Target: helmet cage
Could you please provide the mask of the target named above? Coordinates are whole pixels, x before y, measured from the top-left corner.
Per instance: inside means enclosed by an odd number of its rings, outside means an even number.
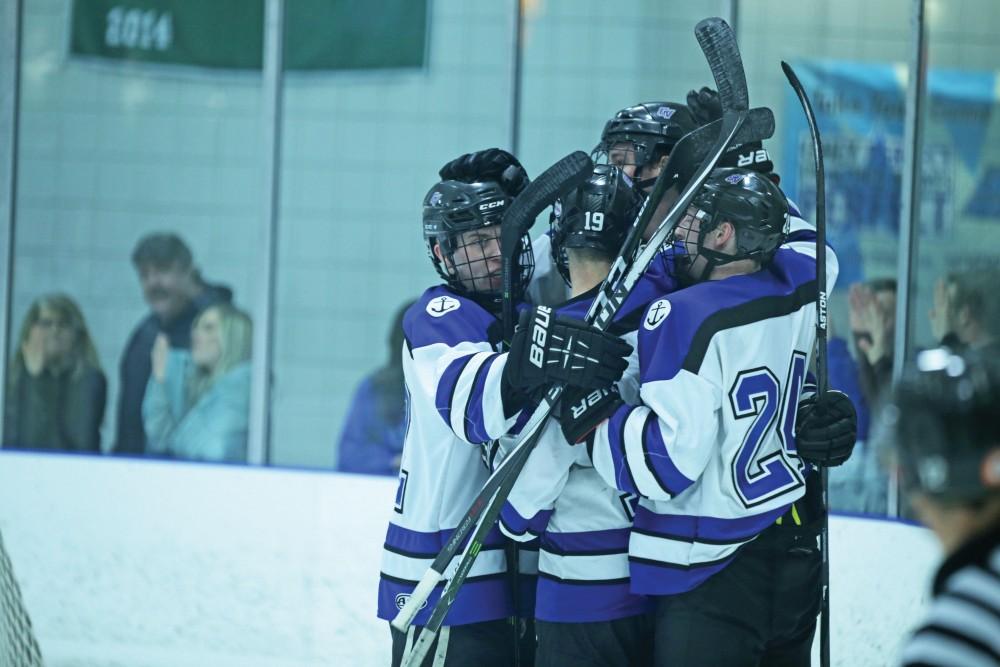
[[[490,305],[499,305],[502,300],[502,262],[493,261],[494,269],[489,268],[491,261],[500,258],[500,226],[505,211],[513,200],[493,181],[467,184],[455,181],[443,181],[432,188],[424,200],[423,219],[423,234],[428,255],[439,276],[455,291]],[[513,294],[515,299],[520,300],[533,272],[534,262],[530,238],[526,233],[520,240],[514,258]],[[469,234],[484,229],[490,230],[488,234]],[[436,245],[440,250],[440,259],[434,250]]]

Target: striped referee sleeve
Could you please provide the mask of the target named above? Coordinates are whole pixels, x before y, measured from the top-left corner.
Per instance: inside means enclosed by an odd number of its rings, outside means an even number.
[[[985,567],[970,565],[955,572],[948,580],[945,588],[932,603],[928,617],[903,650],[901,663],[906,667],[930,666],[953,667],[1000,667],[1000,548],[993,548]]]

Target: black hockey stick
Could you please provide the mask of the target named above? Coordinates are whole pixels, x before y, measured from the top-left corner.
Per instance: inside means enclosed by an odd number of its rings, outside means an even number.
[[[650,262],[655,256],[726,149],[733,143],[748,114],[745,90],[739,95],[739,89],[746,84],[733,31],[720,19],[707,19],[695,29],[704,50],[729,53],[729,60],[709,59],[717,85],[731,93],[728,97],[739,108],[725,110],[718,132],[719,138],[648,243],[640,249],[642,234],[675,174],[681,171],[675,166],[691,159],[698,145],[690,133],[678,143],[639,213],[624,248],[592,305],[586,319],[600,328],[606,328]],[[404,665],[420,665],[443,621],[516,479],[541,431],[542,426],[561,395],[563,387],[557,384],[551,388],[520,433],[513,449],[493,474],[469,510],[469,515],[480,514],[476,531]],[[414,592],[406,603],[413,606],[409,621],[423,604],[441,576],[430,569],[417,587],[424,589],[422,599]],[[393,621],[393,626],[404,632],[409,623],[401,618],[406,610],[405,606]],[[633,251],[639,252],[632,262],[625,262]],[[729,86],[719,86],[720,80],[731,82]],[[772,121],[767,136],[774,132]]]
[[[809,99],[800,81],[791,66],[782,60],[781,66],[805,112],[812,140],[816,179],[816,281],[817,285],[816,328],[816,370],[818,395],[822,396],[828,389],[826,259],[825,175],[821,140],[815,116]],[[823,509],[821,532],[821,592],[820,656],[822,667],[830,667],[829,544],[828,467],[821,468],[821,490]]]
[[[520,240],[543,210],[586,180],[593,171],[593,163],[586,153],[577,151],[562,158],[529,183],[506,212],[501,225],[501,251],[503,266],[503,320],[505,342],[509,342],[508,327],[512,334],[514,324],[513,283],[513,263],[516,253],[520,251]],[[443,576],[451,561],[461,548],[480,516],[480,512],[498,486],[498,482],[484,498],[482,492],[439,553],[407,601],[392,621],[392,626],[405,633],[414,617]]]

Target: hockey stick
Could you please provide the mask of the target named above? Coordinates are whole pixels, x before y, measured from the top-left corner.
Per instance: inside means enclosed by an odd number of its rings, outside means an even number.
[[[676,166],[690,160],[699,146],[693,132],[678,142],[649,197],[644,203],[621,253],[588,312],[587,321],[602,329],[606,328],[651,261],[655,257],[695,195],[727,148],[733,143],[748,115],[742,64],[732,31],[721,19],[709,19],[700,23],[695,31],[705,52],[729,54],[725,57],[709,58],[718,87],[727,91],[727,98],[736,108],[727,108],[717,129],[718,139],[649,242],[639,250],[643,233],[674,175],[681,172]],[[520,433],[514,447],[485,485],[462,523],[473,514],[480,515],[476,530],[405,664],[416,665],[423,659],[469,571],[505,500],[541,431],[541,427],[561,395],[563,387],[557,384],[551,388]],[[424,594],[421,600],[416,589],[407,602],[414,609],[405,617],[406,605],[391,623],[400,631],[405,630],[440,578],[440,573],[429,570],[417,587]],[[772,118],[767,136],[774,132]],[[639,255],[632,261],[627,261],[636,251]],[[719,85],[720,81],[730,82],[728,86]]]
[[[812,139],[816,178],[816,281],[817,285],[816,360],[817,391],[820,396],[828,390],[827,342],[826,246],[825,237],[826,226],[825,207],[825,177],[821,138],[810,101],[800,81],[791,66],[783,60],[781,66],[804,110]],[[830,667],[829,544],[828,467],[821,467],[821,490],[823,509],[821,532],[821,592],[820,656],[822,667]]]

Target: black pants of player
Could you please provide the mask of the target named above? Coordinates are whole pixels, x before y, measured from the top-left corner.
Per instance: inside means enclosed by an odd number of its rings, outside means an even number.
[[[646,614],[606,622],[562,623],[536,621],[538,643],[535,656],[535,667],[651,667],[653,642],[652,636],[653,624],[652,615]]]
[[[742,548],[732,563],[694,590],[679,595],[658,597],[655,615],[655,667],[718,667],[808,667],[821,599],[821,555],[816,543],[817,526],[774,525],[766,530],[755,540]]]
[[[514,663],[514,631],[510,619],[492,621],[455,626],[443,626],[420,667],[512,667]],[[423,628],[411,625],[410,632],[403,634],[392,627],[392,667],[399,667],[403,659],[409,652]]]

